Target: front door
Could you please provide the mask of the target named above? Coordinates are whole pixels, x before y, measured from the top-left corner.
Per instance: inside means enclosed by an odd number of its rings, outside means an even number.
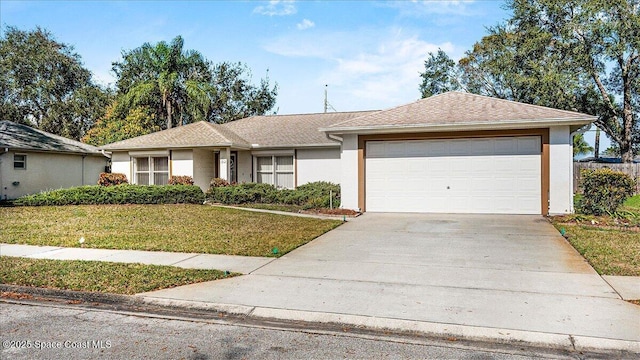
[[[236,183],[237,181],[237,159],[238,155],[237,152],[231,152],[230,155],[230,182],[232,183]]]

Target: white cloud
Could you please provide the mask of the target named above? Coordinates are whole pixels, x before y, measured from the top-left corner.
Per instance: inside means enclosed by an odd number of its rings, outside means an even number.
[[[269,16],[284,16],[296,14],[297,10],[293,0],[270,0],[267,5],[261,5],[254,8],[253,12],[259,14]]]
[[[454,1],[428,0],[414,0],[409,2],[405,1],[389,1],[382,6],[398,9],[402,16],[417,17],[432,15],[449,15],[470,16],[475,14],[473,10],[470,9],[469,5],[475,2],[474,0]]]
[[[445,42],[438,44],[427,42],[416,35],[408,34],[397,28],[363,29],[354,33],[329,33],[309,35],[303,32],[288,35],[277,39],[265,47],[267,51],[288,57],[297,57],[314,58],[324,63],[315,77],[316,84],[329,84],[332,93],[339,94],[330,101],[337,110],[348,110],[370,108],[386,108],[418,99],[420,95],[418,89],[420,81],[419,73],[424,70],[424,62],[429,52],[435,52],[440,48],[454,58],[458,50],[451,42]]]
[[[299,30],[303,30],[311,28],[315,26],[315,23],[312,21],[307,19],[303,19],[302,22],[301,22],[296,25]]]

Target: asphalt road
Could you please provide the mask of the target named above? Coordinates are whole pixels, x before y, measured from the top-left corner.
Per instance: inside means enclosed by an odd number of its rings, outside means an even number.
[[[450,342],[392,336],[382,336],[293,328],[277,328],[266,326],[231,323],[204,319],[174,319],[141,313],[137,314],[56,304],[21,304],[0,302],[0,339],[2,343],[0,359],[91,359],[96,358],[119,359],[392,359],[537,359],[541,358],[572,359],[585,358],[584,354],[528,350],[517,348],[510,349],[473,346]]]

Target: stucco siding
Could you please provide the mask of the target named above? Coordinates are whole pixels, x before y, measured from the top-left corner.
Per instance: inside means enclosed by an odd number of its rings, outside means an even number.
[[[11,151],[2,155],[0,164],[2,183],[0,197],[10,199],[14,199],[24,195],[36,193],[47,190],[97,184],[100,173],[104,171],[108,158],[101,156],[85,156],[83,161],[83,156],[79,155],[65,154],[22,152],[16,152],[27,156],[27,162],[26,169],[13,169],[13,155],[16,153]]]
[[[193,152],[193,174],[194,184],[200,187],[205,193],[209,188],[211,179],[214,177],[215,163],[214,153],[212,150],[194,149]]]
[[[342,169],[340,158],[340,148],[326,148],[322,149],[300,149],[296,151],[297,171],[297,186],[312,182],[321,181],[326,181],[338,184],[342,181],[341,177]]]
[[[129,154],[126,152],[113,152],[111,159],[111,173],[120,173],[125,175],[130,184],[133,182],[131,171],[131,160]]]
[[[341,181],[341,207],[348,209],[359,209],[358,200],[359,183],[358,170],[358,136],[353,134],[344,135],[341,153],[341,175],[340,173]]]
[[[238,183],[245,183],[253,181],[252,172],[252,165],[253,159],[250,151],[238,151],[238,156],[237,173]]]
[[[171,153],[171,176],[187,176],[194,177],[194,155],[192,150],[173,150]]]
[[[569,126],[556,126],[549,129],[549,155],[550,159],[549,168],[550,185],[549,192],[549,215],[573,213],[573,184],[572,179],[573,157],[572,141]]]

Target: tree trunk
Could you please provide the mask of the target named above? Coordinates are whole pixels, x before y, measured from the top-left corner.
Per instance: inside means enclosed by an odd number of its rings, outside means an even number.
[[[595,139],[594,152],[594,158],[597,159],[599,158],[600,148],[600,130],[597,126],[596,129]]]
[[[627,102],[625,101],[623,113],[624,131],[620,145],[621,159],[623,163],[631,163],[634,157],[633,153],[632,142],[632,129],[633,121],[630,102],[627,107]]]
[[[167,100],[166,102],[167,118],[167,129],[173,128],[172,127],[172,111],[171,102]]]

